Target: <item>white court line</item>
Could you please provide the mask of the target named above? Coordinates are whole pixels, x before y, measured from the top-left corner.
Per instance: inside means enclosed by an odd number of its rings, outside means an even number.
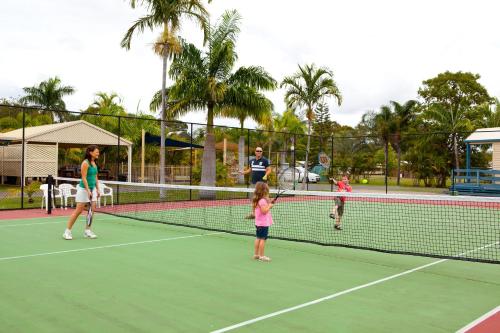
[[[479,318],[470,323],[456,332],[457,333],[464,333],[466,332],[481,322],[492,316],[498,312],[500,312],[500,306],[497,307],[485,314]]]
[[[0,228],[7,227],[27,226],[37,225],[54,224],[60,224],[66,221],[69,216],[57,216],[60,217],[65,217],[67,218],[62,221],[45,222],[29,223],[12,224],[2,225],[0,222]],[[103,219],[107,220],[113,218],[118,218],[118,217],[105,214],[101,214],[103,215],[99,215],[98,220],[103,220]],[[83,216],[86,216],[82,214],[79,218]],[[46,218],[48,217],[43,217]]]
[[[60,251],[49,252],[27,255],[7,257],[0,257],[0,261],[6,261],[11,260],[28,258],[35,257],[52,255],[68,253],[76,252],[80,252],[94,250],[112,248],[144,244],[175,240],[193,238],[198,237],[214,235],[219,234],[223,234],[223,232],[217,232],[215,233],[201,234],[186,236],[175,237],[159,239],[126,243],[94,247],[76,249]]]
[[[61,221],[57,221],[59,222],[47,222],[29,223],[20,224],[4,225],[0,225],[0,228],[9,227],[26,226],[38,225],[55,224],[57,223],[60,224],[63,222]]]
[[[407,275],[420,270],[442,263],[451,259],[442,259],[396,274],[374,281],[332,294],[318,299],[287,308],[242,322],[210,332],[211,333],[221,333],[226,332],[252,324],[264,320],[313,305],[329,300],[333,299],[346,294],[375,285],[403,276]],[[500,242],[496,242],[491,244],[459,254],[457,257],[463,256],[469,253],[474,252],[499,244]]]

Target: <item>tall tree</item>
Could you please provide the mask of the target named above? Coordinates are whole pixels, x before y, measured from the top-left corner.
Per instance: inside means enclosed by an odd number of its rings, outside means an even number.
[[[460,131],[470,130],[474,122],[478,116],[477,107],[484,103],[489,103],[491,99],[486,89],[478,81],[481,75],[468,72],[448,72],[441,73],[436,77],[423,81],[423,85],[418,92],[420,96],[424,99],[425,117],[431,124],[443,131],[447,131],[450,134],[453,146],[454,162],[454,168],[459,169],[459,155],[458,142],[460,138]]]
[[[409,100],[403,104],[393,101],[390,102],[393,109],[393,122],[394,120],[393,132],[391,135],[390,141],[391,145],[397,154],[397,185],[400,186],[401,166],[402,140],[402,134],[407,131],[409,127],[414,120],[416,116],[416,111],[417,101],[413,100]]]
[[[160,183],[165,183],[165,145],[166,131],[164,122],[165,118],[167,100],[166,79],[168,58],[173,54],[177,43],[175,39],[176,33],[180,30],[182,21],[185,18],[191,19],[197,22],[204,33],[205,40],[208,33],[208,13],[201,0],[130,0],[130,4],[133,9],[142,4],[146,8],[147,14],[136,21],[127,31],[121,42],[122,47],[129,50],[131,45],[132,37],[136,32],[143,32],[146,28],[153,30],[158,27],[162,27],[162,33],[155,46],[155,51],[161,53],[163,61],[162,76],[161,138],[160,151]]]
[[[478,108],[478,110],[481,114],[481,118],[476,126],[480,127],[484,127],[489,128],[500,127],[500,101],[498,98],[494,98],[494,104],[485,103]]]
[[[272,102],[263,95],[257,91],[253,91],[256,101],[250,105],[245,106],[247,107],[231,106],[227,106],[221,110],[221,116],[238,119],[240,126],[240,134],[238,146],[238,161],[240,170],[243,170],[245,162],[245,145],[244,124],[245,120],[249,118],[254,120],[259,124],[264,124],[271,116],[273,108]],[[255,68],[262,72],[258,75],[262,75],[264,77],[269,75],[261,69]],[[244,183],[244,176],[240,174],[240,183]],[[268,78],[271,84],[274,80],[270,76]],[[250,89],[256,90],[255,89],[250,87]]]
[[[388,169],[389,153],[388,148],[391,138],[391,134],[395,132],[396,124],[394,115],[391,110],[390,106],[384,104],[381,108],[379,113],[375,114],[374,119],[374,125],[375,131],[381,140],[384,146],[384,166],[385,174],[388,175]]]
[[[184,44],[182,53],[174,59],[170,71],[175,83],[171,90],[172,100],[171,112],[182,113],[207,109],[207,125],[202,166],[201,185],[215,185],[216,160],[215,152],[214,119],[216,115],[228,114],[240,110],[245,110],[249,112],[269,110],[270,102],[259,91],[275,89],[276,81],[262,68],[253,66],[240,68],[233,72],[237,56],[235,49],[236,41],[239,30],[240,15],[234,10],[225,12],[219,22],[215,25],[210,27],[208,35],[208,48],[204,51],[198,49],[192,44]]]
[[[59,111],[63,111],[66,109],[66,105],[63,99],[65,96],[72,95],[76,90],[71,86],[63,86],[59,77],[56,76],[40,83],[38,85],[30,87],[24,87],[25,96],[20,98],[20,102],[47,110],[55,110],[58,120],[64,120],[69,119],[69,114],[64,112],[56,112]]]
[[[281,142],[283,146],[281,153],[280,162],[283,167],[287,160],[286,155],[289,148],[289,144],[295,148],[296,143],[295,140],[295,136],[292,134],[303,135],[306,131],[306,127],[304,123],[300,120],[292,109],[288,109],[282,114],[275,114],[273,118],[273,126],[276,131],[282,133],[276,135],[282,140],[276,140]],[[291,155],[290,158],[294,158]]]
[[[320,150],[325,151],[326,147],[325,145],[327,141],[328,137],[329,137],[333,134],[333,130],[336,124],[330,118],[330,113],[328,105],[325,103],[320,103],[314,111],[315,121],[312,126],[313,133],[319,136]]]
[[[285,96],[285,100],[290,107],[296,109],[303,109],[308,125],[308,133],[305,163],[305,171],[303,188],[305,188],[305,183],[308,178],[308,167],[310,144],[312,124],[315,118],[314,111],[319,103],[323,102],[326,98],[331,97],[335,98],[340,107],[342,100],[342,96],[333,77],[333,72],[329,69],[325,67],[318,68],[313,64],[311,65],[299,66],[299,70],[291,76],[285,78],[280,86],[286,88]]]
[[[124,108],[121,104],[121,100],[117,94],[113,92],[112,93],[98,92],[95,96],[94,102],[83,112],[83,119],[90,122],[111,132],[118,134],[118,120],[117,116],[126,116],[127,114]],[[124,136],[126,132],[127,122],[120,122],[120,135]],[[100,115],[99,117],[91,116],[89,115]]]

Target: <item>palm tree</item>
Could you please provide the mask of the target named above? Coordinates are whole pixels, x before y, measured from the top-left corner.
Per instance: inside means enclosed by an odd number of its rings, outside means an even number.
[[[64,112],[56,112],[58,111],[62,111],[66,109],[66,105],[63,99],[65,96],[74,94],[75,90],[72,86],[62,86],[60,78],[56,76],[40,83],[36,86],[30,87],[24,87],[23,89],[26,95],[20,98],[20,102],[47,110],[55,110],[58,119],[61,120],[69,119],[69,115]]]
[[[113,115],[117,116],[122,115],[126,115],[125,108],[121,105],[121,99],[116,93],[112,92],[110,94],[103,92],[98,92],[94,101],[88,109],[89,113],[95,113],[107,115]]]
[[[340,107],[342,100],[342,96],[333,78],[333,72],[325,67],[318,68],[313,64],[311,65],[299,66],[299,70],[291,76],[285,78],[281,84],[281,87],[286,87],[285,100],[290,107],[294,108],[305,108],[305,114],[308,124],[308,134],[306,152],[305,171],[303,188],[305,188],[305,183],[308,178],[308,164],[310,144],[311,129],[314,118],[314,111],[319,103],[323,102],[328,97],[334,97]]]
[[[493,106],[489,103],[485,103],[478,107],[478,111],[482,114],[482,117],[478,123],[477,126],[489,128],[496,127],[500,127],[500,101],[498,98],[494,98]]]
[[[379,113],[373,115],[373,125],[376,135],[381,139],[384,146],[384,168],[386,176],[388,175],[388,169],[387,171],[388,161],[388,148],[392,135],[395,131],[396,125],[395,117],[389,105],[385,105],[381,107],[381,108]],[[387,186],[387,180],[386,183]]]
[[[409,100],[403,104],[393,101],[390,102],[393,109],[394,123],[394,131],[391,135],[391,139],[390,142],[393,148],[397,153],[398,166],[397,175],[397,185],[400,186],[401,160],[401,145],[402,137],[401,139],[402,132],[407,131],[410,125],[416,116],[415,108],[418,102],[414,100]]]
[[[238,155],[239,169],[243,171],[245,160],[245,148],[244,123],[247,118],[251,118],[259,124],[264,124],[271,116],[273,106],[272,102],[259,92],[254,89],[252,93],[256,101],[255,105],[249,105],[245,107],[231,106],[221,109],[221,116],[238,119],[241,129],[238,146]],[[257,68],[255,69],[262,72],[261,76],[268,76],[262,69]],[[244,183],[244,176],[240,174],[240,183]],[[269,81],[275,81],[269,75]]]
[[[174,36],[180,30],[182,18],[187,18],[192,19],[198,23],[203,31],[206,40],[208,29],[208,13],[201,0],[130,0],[131,7],[134,8],[138,5],[145,5],[148,14],[138,19],[128,30],[121,42],[121,46],[128,50],[130,49],[133,34],[136,32],[142,32],[147,28],[152,30],[158,27],[162,28],[162,34],[156,44],[156,52],[161,52],[163,61],[162,78],[161,136],[160,153],[160,183],[165,183],[165,126],[164,122],[165,118],[167,98],[166,82],[167,66],[168,59],[172,54],[176,44]]]
[[[471,110],[464,108],[460,108],[449,111],[439,104],[435,104],[427,106],[422,115],[424,121],[430,124],[433,130],[448,133],[450,133],[451,144],[454,157],[454,168],[459,170],[459,161],[460,159],[458,146],[458,142],[460,138],[460,133],[470,132],[474,130],[477,120],[472,117]]]
[[[202,166],[201,185],[215,185],[216,160],[215,151],[215,139],[213,131],[215,115],[234,114],[238,111],[245,110],[251,114],[261,113],[271,108],[270,102],[262,95],[261,90],[273,90],[276,86],[276,82],[263,68],[253,66],[240,68],[233,73],[233,68],[237,58],[235,50],[236,38],[239,32],[240,15],[235,10],[225,12],[219,22],[214,26],[210,27],[208,37],[208,47],[206,51],[199,50],[192,44],[184,44],[182,53],[174,59],[169,73],[177,80],[171,90],[172,99],[171,112],[176,114],[207,109],[207,125]]]
[[[281,115],[276,113],[273,119],[273,125],[274,129],[278,132],[291,133],[301,135],[303,135],[306,131],[305,123],[300,120],[292,109],[288,109]],[[292,134],[288,139],[285,135],[283,142],[283,146],[280,159],[282,167],[286,162],[286,154],[288,150],[288,143],[292,144],[290,145],[295,146],[294,137]]]
[[[121,104],[121,99],[117,94],[113,92],[109,94],[102,92],[98,92],[93,103],[83,112],[83,119],[90,122],[111,132],[118,134],[118,120],[117,116],[126,116],[127,114],[124,108]],[[120,135],[123,136],[126,132],[127,122],[124,121],[120,123]],[[100,115],[99,117],[91,116],[89,115]]]

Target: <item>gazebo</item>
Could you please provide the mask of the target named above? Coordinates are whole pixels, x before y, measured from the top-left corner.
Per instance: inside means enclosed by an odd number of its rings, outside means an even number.
[[[128,148],[128,180],[131,181],[132,146],[131,142],[84,120],[29,127],[24,127],[24,148],[23,144],[23,128],[0,134],[0,141],[5,144],[0,146],[0,176],[2,184],[6,176],[22,177],[22,162],[24,158],[24,178],[20,181],[24,185],[26,178],[37,177],[46,177],[50,174],[58,175],[58,148],[79,148],[94,144],[101,146],[123,146]]]
[[[500,126],[495,128],[484,128],[478,129],[465,139],[466,147],[466,168],[469,169],[471,168],[470,154],[471,150],[471,145],[487,145],[492,144],[492,169],[500,170]]]
[[[460,193],[480,195],[500,195],[500,128],[481,128],[474,132],[465,139],[466,147],[466,169],[453,169],[451,190]],[[471,167],[471,145],[491,145],[492,149],[492,160],[491,169],[480,169]]]

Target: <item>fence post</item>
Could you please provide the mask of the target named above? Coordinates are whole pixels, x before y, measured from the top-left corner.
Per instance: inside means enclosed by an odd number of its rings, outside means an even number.
[[[296,148],[296,135],[294,132],[293,137],[293,141],[292,145],[293,147],[292,151],[293,157],[293,185],[293,190],[297,189],[296,188],[296,167],[296,152],[295,154]]]
[[[193,160],[193,123],[190,123],[190,185],[192,185],[192,178]],[[191,189],[189,190],[190,200],[192,200],[192,191]]]
[[[455,188],[455,171],[452,167],[451,172],[451,186],[452,184],[451,188],[452,194],[454,194]]]
[[[21,169],[21,179],[20,183],[21,189],[21,209],[25,208],[24,207],[24,191],[25,163],[25,110],[23,107],[22,112],[22,148]]]
[[[334,176],[333,173],[334,167],[333,169],[334,158],[333,160],[334,154],[334,147],[333,136],[331,136],[331,151],[330,168],[330,175],[333,179]],[[333,182],[331,181],[330,180],[331,188],[331,192],[333,192],[334,186]]]
[[[384,150],[385,148],[385,192],[387,195],[388,191],[388,162],[389,158],[388,151],[388,140],[386,140]]]
[[[117,150],[116,169],[117,181],[121,180],[120,179],[120,171],[119,167],[120,161],[120,154],[121,134],[121,116],[118,116],[118,135]],[[120,204],[120,188],[117,184],[116,199],[117,204]]]
[[[247,129],[247,167],[250,167],[250,157],[249,153],[250,149],[250,129]],[[251,182],[247,182],[247,188],[249,188],[249,183]]]

